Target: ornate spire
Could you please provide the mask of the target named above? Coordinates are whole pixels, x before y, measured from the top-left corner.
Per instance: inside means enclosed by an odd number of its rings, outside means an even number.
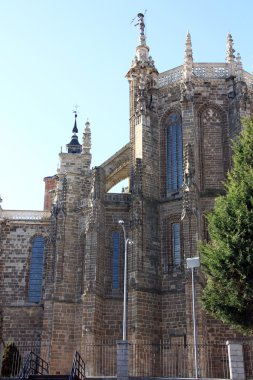
[[[144,15],[145,14],[140,13],[139,12],[137,16],[138,18],[138,23],[135,25],[139,25],[140,28],[139,45],[136,49],[136,52],[137,58],[139,61],[143,61],[147,62],[149,57],[149,48],[146,44],[145,30]]]
[[[82,154],[90,154],[91,144],[91,135],[90,124],[88,120],[87,121],[85,124],[85,127],[83,135],[82,152]]]
[[[184,78],[185,80],[189,80],[192,75],[193,61],[192,47],[191,36],[189,32],[189,30],[187,33],[185,45],[184,65]]]
[[[142,45],[146,45],[145,30],[144,15],[142,13],[138,13],[137,18],[138,16],[138,21],[137,25],[139,25],[140,29],[140,44]]]
[[[233,47],[233,39],[231,34],[229,33],[228,32],[227,39],[227,46],[226,57],[226,61],[229,66],[229,75],[231,76],[235,76],[235,57],[234,53],[235,51]]]
[[[77,122],[76,121],[77,117],[77,113],[78,112],[74,111],[75,116],[75,120],[73,130],[72,128],[72,133],[78,133]]]
[[[81,153],[81,146],[79,143],[77,133],[78,133],[77,122],[77,111],[73,111],[73,112],[75,115],[75,119],[74,126],[72,130],[73,135],[72,136],[71,140],[69,144],[67,144],[67,147],[68,153]]]
[[[229,64],[234,63],[235,57],[234,53],[235,51],[233,47],[233,39],[231,34],[229,33],[228,32],[227,39],[227,45],[226,58],[226,62]]]
[[[236,59],[236,76],[238,81],[242,80],[243,78],[243,69],[240,53],[238,53]]]
[[[146,44],[144,18],[144,14],[138,12],[138,23],[135,24],[135,26],[139,25],[140,31],[139,40],[139,44],[136,48],[136,54],[131,66],[131,67],[126,76],[130,82],[134,82],[139,89],[136,100],[143,100],[145,89],[148,82],[149,84],[149,88],[155,88],[157,83],[158,77],[158,72],[155,66],[154,60],[152,58],[149,54],[149,48]]]

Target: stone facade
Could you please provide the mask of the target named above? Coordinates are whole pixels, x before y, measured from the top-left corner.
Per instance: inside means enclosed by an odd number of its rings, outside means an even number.
[[[241,131],[241,118],[253,112],[253,76],[242,69],[240,58],[235,59],[232,38],[228,35],[226,63],[200,63],[193,62],[191,38],[187,33],[184,65],[159,74],[149,53],[144,33],[143,18],[140,14],[140,41],[131,67],[127,74],[130,91],[130,142],[100,166],[91,169],[91,138],[89,122],[85,126],[82,145],[78,143],[76,122],[67,153],[60,153],[60,168],[55,176],[45,178],[45,193],[44,212],[30,212],[0,211],[1,254],[0,261],[0,281],[1,285],[0,306],[1,317],[0,336],[4,342],[38,340],[50,365],[50,373],[68,373],[74,351],[84,352],[86,346],[99,340],[122,338],[124,235],[117,221],[124,220],[127,234],[134,242],[128,249],[128,340],[136,342],[145,340],[155,342],[166,339],[171,341],[192,343],[191,279],[185,265],[186,258],[198,255],[197,242],[207,238],[205,213],[212,209],[215,196],[224,193],[223,183],[231,163],[230,141]],[[199,342],[219,342],[236,337],[235,333],[203,312],[198,303],[197,312]],[[29,302],[29,292],[33,246],[36,236],[44,237],[42,297],[38,302]],[[129,178],[129,193],[108,193],[111,187],[125,178]],[[200,270],[197,274],[197,299],[199,300],[204,281]]]

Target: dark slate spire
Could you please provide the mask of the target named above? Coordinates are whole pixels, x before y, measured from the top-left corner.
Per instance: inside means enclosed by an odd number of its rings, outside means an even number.
[[[80,144],[79,143],[77,134],[78,132],[77,123],[76,118],[77,120],[77,113],[78,112],[74,111],[75,117],[74,128],[73,126],[72,132],[73,134],[71,140],[69,144],[67,144],[67,149],[68,153],[81,153],[82,149],[82,145]]]
[[[72,133],[78,133],[77,122],[76,121],[77,117],[77,113],[75,111],[75,121],[74,126],[72,130]]]

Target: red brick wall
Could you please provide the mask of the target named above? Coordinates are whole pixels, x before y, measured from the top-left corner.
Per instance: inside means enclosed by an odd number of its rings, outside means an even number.
[[[44,199],[44,211],[51,211],[52,203],[55,195],[53,191],[56,189],[57,180],[55,175],[51,177],[45,177],[44,180],[45,184]]]

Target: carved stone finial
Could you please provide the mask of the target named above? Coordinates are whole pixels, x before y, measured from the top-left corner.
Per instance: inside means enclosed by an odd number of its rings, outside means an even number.
[[[189,32],[189,30],[187,33],[185,45],[184,65],[184,69],[183,76],[185,80],[189,80],[192,75],[193,61],[192,47],[191,36]]]
[[[227,38],[227,42],[226,59],[227,64],[228,62],[229,68],[229,74],[233,76],[235,75],[235,54],[234,56],[235,51],[233,47],[233,39],[231,34],[229,33],[228,32]]]
[[[229,63],[229,64],[234,62],[235,57],[234,53],[235,51],[233,47],[233,39],[231,34],[229,33],[228,32],[227,39],[227,45],[226,58],[226,62]]]
[[[238,52],[236,59],[236,76],[238,81],[244,80],[243,79],[243,68],[240,54]]]
[[[184,170],[183,189],[182,187],[183,195],[183,205],[181,217],[182,221],[186,216],[191,217],[191,215],[197,216],[198,212],[197,202],[196,197],[196,193],[197,187],[195,181],[195,169],[193,151],[190,143],[185,145],[184,154]]]
[[[91,145],[91,135],[90,124],[88,120],[87,121],[85,124],[85,127],[83,135],[82,148],[82,154],[88,154],[90,153]]]
[[[189,192],[192,188],[194,182],[194,178],[195,172],[193,160],[193,154],[191,144],[187,143],[185,146],[184,155],[184,171],[183,188],[183,192]]]

